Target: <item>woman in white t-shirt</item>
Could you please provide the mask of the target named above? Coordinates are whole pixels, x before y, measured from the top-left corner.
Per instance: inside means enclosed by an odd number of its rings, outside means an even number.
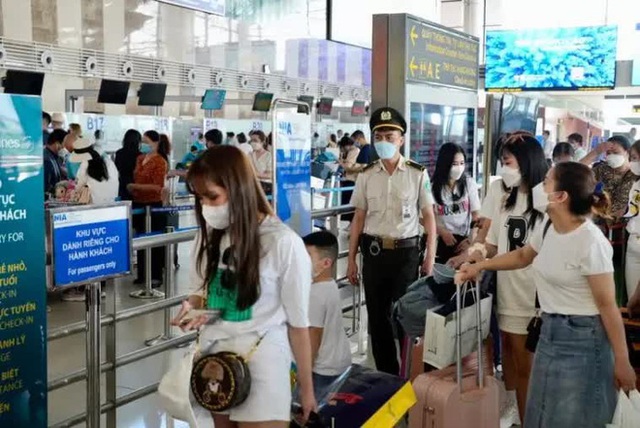
[[[616,403],[616,385],[627,391],[635,388],[636,377],[629,360],[622,320],[616,303],[611,244],[589,217],[593,212],[601,216],[607,215],[610,205],[609,197],[601,191],[590,168],[574,162],[557,165],[548,173],[544,183],[533,189],[534,206],[541,211],[547,211],[551,222],[536,231],[527,245],[509,253],[472,265],[464,265],[457,277],[458,281],[474,279],[481,270],[510,271],[532,266],[542,314],[542,328],[535,354],[524,423],[525,427],[563,428],[567,427],[600,428],[611,422]]]
[[[436,203],[435,208],[439,240],[436,255],[436,262],[445,263],[452,257],[466,251],[470,244],[471,224],[477,220],[480,203],[477,185],[472,177],[468,177],[465,173],[466,156],[462,147],[454,143],[445,143],[439,150],[436,166],[432,179],[432,193]]]
[[[502,179],[494,183],[482,209],[482,216],[491,220],[482,255],[476,253],[475,260],[507,253],[527,245],[535,229],[542,226],[543,214],[534,209],[531,189],[543,181],[548,168],[543,149],[534,137],[524,134],[517,134],[506,141],[501,149]],[[507,272],[497,272],[497,312],[498,326],[501,332],[502,358],[505,382],[514,423],[518,421],[515,406],[517,400],[517,413],[521,419],[524,415],[527,391],[533,355],[526,348],[527,327],[530,320],[535,314],[535,288],[533,275],[529,267]]]
[[[250,134],[250,138],[252,151],[250,155],[257,175],[262,187],[266,194],[272,194],[272,184],[273,156],[267,149],[266,140],[266,136],[264,132],[259,130],[255,130]]]
[[[70,161],[80,165],[76,174],[77,188],[88,187],[92,204],[105,204],[115,202],[118,196],[119,184],[119,173],[116,166],[108,156],[102,155],[95,150],[93,143],[89,140],[81,137],[77,139],[74,145],[74,150],[69,157]]]
[[[640,178],[633,186],[629,195],[629,201],[627,210],[625,217],[629,219],[627,225],[627,231],[629,235],[626,253],[625,272],[627,292],[629,300],[628,309],[632,312],[634,316],[640,316]],[[630,168],[633,173],[640,177],[640,140],[634,143],[630,151]]]
[[[300,401],[306,418],[316,406],[313,389],[308,313],[311,278],[311,263],[302,240],[276,217],[261,189],[250,160],[240,149],[230,146],[217,146],[209,149],[191,165],[187,178],[189,185],[196,197],[196,215],[200,229],[194,246],[190,296],[173,322],[186,330],[202,329],[200,336],[201,346],[209,353],[229,351],[245,356],[255,348],[250,361],[251,387],[248,399],[225,414],[213,414],[216,428],[232,427],[250,423],[252,427],[289,427],[291,396],[290,372],[292,351],[295,358],[300,388]],[[211,324],[208,316],[198,316],[184,325],[180,322],[192,308],[220,311],[221,319]]]

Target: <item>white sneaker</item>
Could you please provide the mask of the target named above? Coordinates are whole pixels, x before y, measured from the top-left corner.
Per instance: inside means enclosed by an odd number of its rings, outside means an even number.
[[[520,421],[519,412],[517,404],[517,401],[510,401],[501,409],[500,416],[500,428],[510,428],[515,425],[520,427]]]

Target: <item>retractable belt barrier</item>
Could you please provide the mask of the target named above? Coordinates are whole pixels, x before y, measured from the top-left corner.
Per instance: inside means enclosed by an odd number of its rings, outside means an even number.
[[[161,293],[162,300],[119,311],[116,310],[115,282],[121,279],[113,279],[103,282],[98,286],[86,287],[92,291],[86,295],[94,303],[105,308],[105,314],[87,318],[91,322],[83,321],[49,330],[46,337],[49,342],[86,332],[88,350],[91,345],[89,337],[95,337],[97,331],[105,329],[106,361],[101,361],[100,352],[87,352],[86,367],[48,381],[48,391],[52,392],[82,381],[87,381],[87,395],[93,395],[87,399],[87,411],[76,415],[50,426],[55,428],[70,427],[86,422],[92,428],[99,428],[100,414],[106,414],[106,428],[117,428],[117,408],[157,392],[158,382],[142,387],[123,396],[117,397],[116,369],[164,352],[173,349],[188,345],[196,339],[196,331],[178,336],[172,335],[171,318],[171,309],[186,299],[187,295],[175,295],[175,279],[171,266],[177,244],[191,241],[195,238],[198,228],[194,227],[179,229],[168,227],[165,233],[146,233],[133,239],[133,250],[147,250],[147,258],[151,248],[166,246],[165,293]],[[159,311],[164,311],[163,335],[145,341],[146,346],[123,355],[116,355],[116,326],[120,322],[147,315]],[[362,322],[362,307],[365,303],[363,287],[357,287],[352,294],[352,303],[342,308],[343,315],[351,312],[350,316],[344,315],[352,321],[347,333],[350,337],[358,333],[358,350],[363,356],[365,352],[366,323]],[[353,206],[343,206],[334,208],[312,211],[312,219],[334,218],[342,214],[353,212]],[[152,209],[148,207],[137,214],[147,214],[147,225],[150,230],[150,217],[153,212],[178,212],[193,209],[193,205],[188,208],[167,207]],[[106,376],[106,402],[102,405],[101,395],[95,384],[99,385],[101,374]],[[101,288],[107,288],[107,298],[104,304],[99,303]],[[344,277],[337,281],[341,290],[351,286]],[[344,251],[339,254],[340,259],[347,258],[348,252]],[[150,270],[150,259],[148,259],[147,270]]]

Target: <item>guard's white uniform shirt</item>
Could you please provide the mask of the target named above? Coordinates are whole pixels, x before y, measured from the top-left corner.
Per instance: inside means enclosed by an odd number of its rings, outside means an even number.
[[[366,212],[364,233],[370,235],[386,238],[403,239],[415,237],[421,234],[420,221],[420,211],[433,205],[430,182],[426,169],[420,169],[410,166],[402,156],[396,169],[390,176],[380,160],[368,167],[358,176],[355,189],[351,201],[353,206]]]

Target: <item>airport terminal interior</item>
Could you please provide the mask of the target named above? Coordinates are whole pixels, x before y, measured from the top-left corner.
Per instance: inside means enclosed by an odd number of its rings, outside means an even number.
[[[218,427],[406,428],[489,428],[640,427],[640,151],[640,0],[75,0],[0,0],[0,413],[0,428],[205,428]]]

